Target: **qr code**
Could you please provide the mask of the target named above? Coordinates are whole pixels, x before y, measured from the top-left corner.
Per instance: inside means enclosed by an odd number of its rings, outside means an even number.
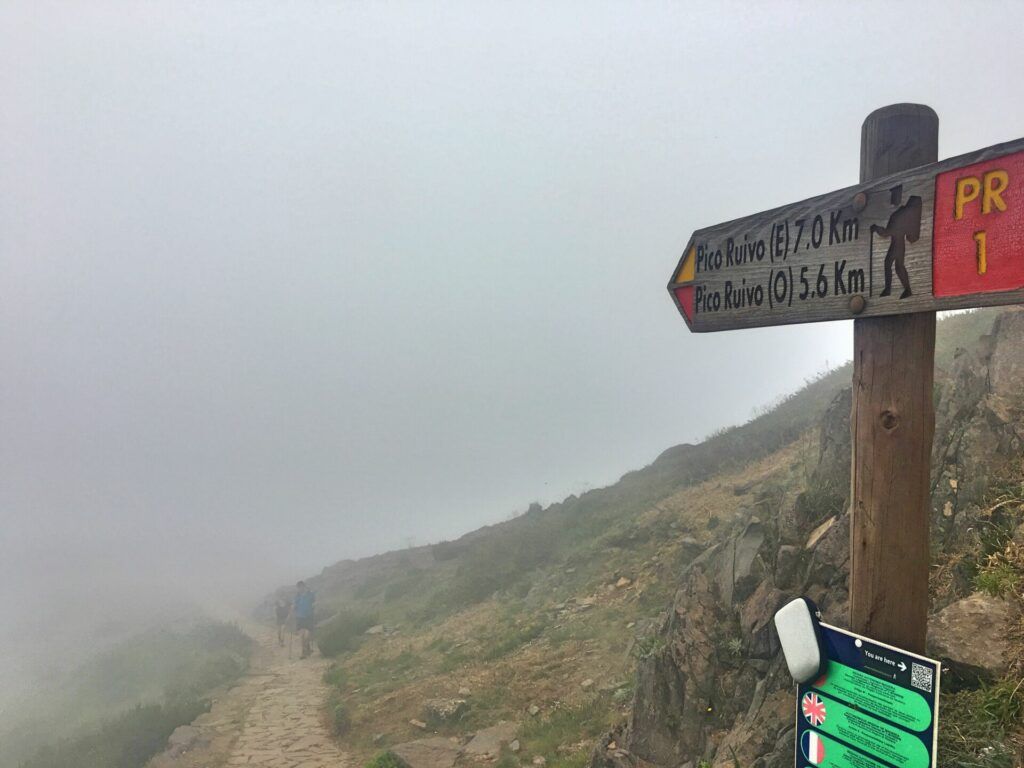
[[[911,686],[930,693],[933,689],[933,669],[916,663],[912,663],[911,674]]]

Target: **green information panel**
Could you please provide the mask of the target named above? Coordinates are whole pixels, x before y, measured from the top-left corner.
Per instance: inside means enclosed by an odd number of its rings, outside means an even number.
[[[935,768],[940,666],[936,661],[894,648],[822,623],[822,634],[829,661],[826,673],[819,679],[798,687],[795,767],[830,766],[836,768]]]

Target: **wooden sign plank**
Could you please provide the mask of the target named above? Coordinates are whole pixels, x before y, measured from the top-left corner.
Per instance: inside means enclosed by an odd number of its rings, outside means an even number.
[[[669,282],[668,290],[692,332],[700,332],[1019,303],[1024,303],[1024,138],[1005,143],[694,232]]]

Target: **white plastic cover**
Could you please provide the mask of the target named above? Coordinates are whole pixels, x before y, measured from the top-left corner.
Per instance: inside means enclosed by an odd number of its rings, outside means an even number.
[[[802,598],[798,598],[783,606],[775,615],[775,623],[789,671],[797,683],[806,683],[815,678],[821,670],[822,659],[818,636],[809,604]]]

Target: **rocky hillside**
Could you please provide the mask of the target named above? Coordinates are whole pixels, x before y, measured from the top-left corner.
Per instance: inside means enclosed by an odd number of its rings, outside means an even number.
[[[333,566],[310,580],[327,612],[318,632],[321,650],[337,656],[328,677],[334,688],[328,714],[346,747],[364,760],[423,768],[449,768],[459,762],[583,766],[780,766],[792,763],[792,689],[769,621],[776,607],[796,594],[810,594],[834,623],[845,624],[848,534],[850,370],[841,369],[812,383],[767,414],[695,445],[677,446],[609,488],[589,492],[453,541]],[[937,358],[937,424],[933,466],[933,619],[930,626],[931,651],[947,660],[951,671],[944,685],[941,765],[1020,766],[1024,707],[1021,612],[1024,583],[1024,377],[1024,311],[963,313],[940,322]]]
[[[792,688],[770,622],[776,608],[793,597],[805,593],[817,602],[830,622],[846,624],[849,529],[846,493],[849,483],[849,440],[850,390],[844,389],[834,400],[821,423],[818,460],[804,483],[761,485],[758,506],[746,508],[727,537],[703,552],[683,573],[670,610],[656,632],[657,642],[638,665],[636,691],[626,723],[612,736],[618,749],[597,751],[594,765],[735,765],[781,766],[792,764]],[[998,317],[991,332],[960,351],[938,379],[936,436],[933,454],[933,615],[929,628],[929,652],[947,661],[943,765],[1021,765],[1020,718],[1024,713],[1024,695],[1018,685],[1022,675],[1021,613],[1024,524],[1024,312],[1007,312]]]

